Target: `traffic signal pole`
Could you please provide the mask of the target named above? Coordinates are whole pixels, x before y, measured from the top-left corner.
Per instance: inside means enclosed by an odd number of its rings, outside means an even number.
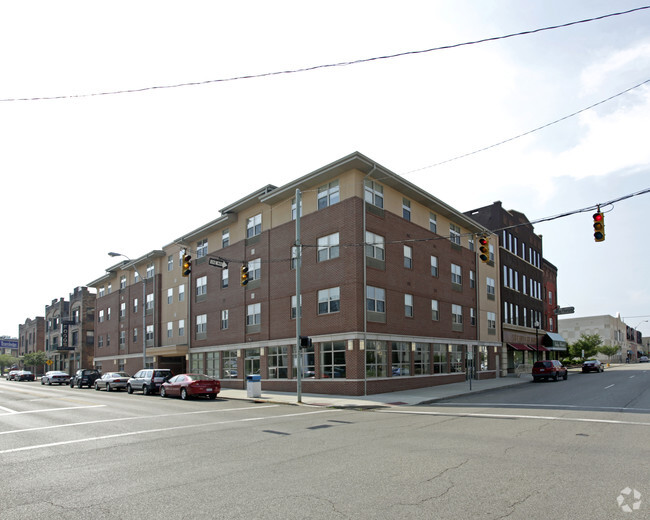
[[[301,247],[301,234],[300,229],[301,207],[301,192],[297,188],[295,193],[296,207],[296,239],[295,243],[296,251],[296,343],[297,387],[297,402],[302,403],[302,388],[301,390],[302,375],[301,336]]]

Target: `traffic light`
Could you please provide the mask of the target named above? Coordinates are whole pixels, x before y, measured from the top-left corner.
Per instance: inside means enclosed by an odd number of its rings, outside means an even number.
[[[190,275],[191,271],[191,255],[187,254],[184,254],[182,258],[182,275],[183,277],[187,277]]]
[[[487,263],[490,261],[489,243],[489,239],[485,236],[481,236],[479,239],[479,257],[482,262]]]
[[[249,280],[249,269],[247,265],[242,265],[241,268],[241,272],[240,285],[243,286],[247,285]]]
[[[596,242],[601,242],[605,240],[604,218],[604,214],[599,210],[593,215],[594,238]]]

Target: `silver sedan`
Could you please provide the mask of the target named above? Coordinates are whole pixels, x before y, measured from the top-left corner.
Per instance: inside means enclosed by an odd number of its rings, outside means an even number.
[[[101,378],[97,379],[94,384],[94,388],[98,391],[102,389],[108,391],[125,389],[130,376],[127,372],[108,372],[103,374]]]

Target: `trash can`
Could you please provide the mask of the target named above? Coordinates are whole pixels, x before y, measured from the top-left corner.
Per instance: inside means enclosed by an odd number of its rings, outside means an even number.
[[[254,374],[246,376],[247,386],[247,397],[252,398],[261,398],[261,376]]]

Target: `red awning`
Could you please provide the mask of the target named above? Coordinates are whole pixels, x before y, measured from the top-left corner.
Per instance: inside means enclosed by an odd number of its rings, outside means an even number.
[[[519,343],[508,343],[507,345],[512,348],[516,350],[525,351],[530,349],[527,346],[527,345]]]
[[[537,346],[537,347],[534,345],[528,345],[529,349],[533,351],[548,351],[550,350],[541,345]]]

